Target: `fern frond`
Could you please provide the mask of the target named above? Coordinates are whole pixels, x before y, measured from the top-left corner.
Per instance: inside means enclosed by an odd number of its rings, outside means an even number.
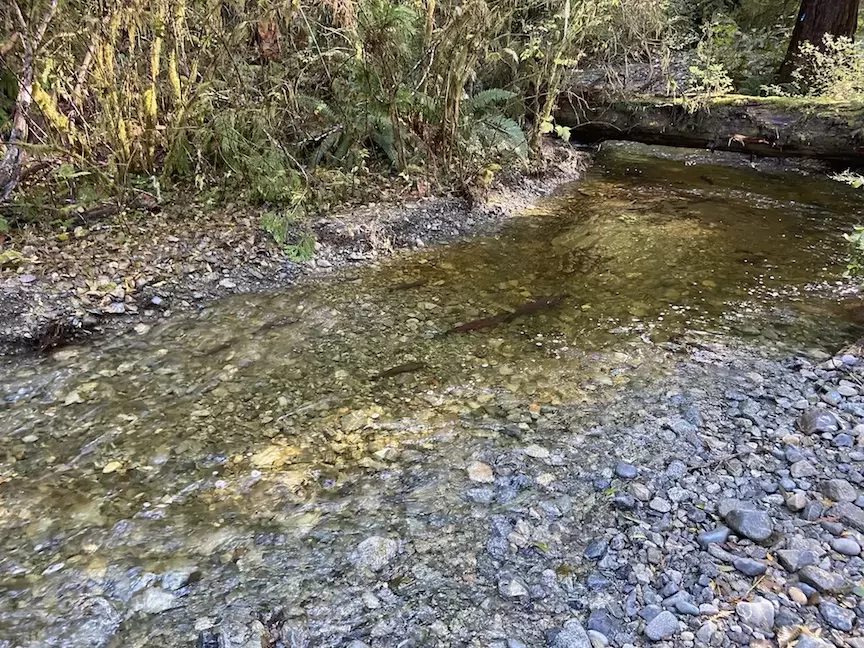
[[[482,91],[467,100],[466,103],[470,111],[474,113],[479,113],[492,106],[504,103],[511,100],[516,97],[516,93],[500,88],[492,88]]]
[[[299,93],[295,98],[299,107],[329,122],[333,122],[338,121],[338,116],[327,103],[316,97]]]
[[[528,155],[528,144],[524,132],[516,121],[502,115],[488,115],[478,121],[479,135],[486,140],[487,145],[503,150],[513,151],[518,157],[525,159]]]

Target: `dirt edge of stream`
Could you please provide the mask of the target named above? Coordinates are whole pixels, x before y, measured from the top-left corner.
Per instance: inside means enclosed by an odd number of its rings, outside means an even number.
[[[50,235],[30,236],[21,249],[23,261],[13,268],[0,268],[0,356],[37,353],[60,345],[126,333],[145,332],[151,325],[179,313],[200,310],[221,297],[285,289],[303,281],[326,277],[339,270],[379,260],[397,252],[495,232],[512,216],[524,210],[562,184],[578,180],[590,163],[590,156],[565,145],[549,143],[544,170],[535,173],[503,172],[481,202],[448,196],[435,196],[403,204],[379,203],[337,213],[311,223],[316,252],[310,261],[290,261],[271,237],[260,229],[260,211],[245,207],[204,210],[180,218],[169,212],[148,216],[147,222],[103,224],[60,242]]]

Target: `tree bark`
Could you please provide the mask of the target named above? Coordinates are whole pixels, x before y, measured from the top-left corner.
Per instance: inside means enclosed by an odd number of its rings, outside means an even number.
[[[788,84],[793,78],[793,73],[798,66],[798,61],[801,44],[808,41],[816,47],[821,47],[826,33],[836,37],[845,36],[854,39],[857,27],[859,0],[802,0],[801,4],[787,53],[779,72],[779,82]]]
[[[562,102],[555,114],[556,123],[571,128],[571,143],[594,144],[609,140],[623,140],[656,145],[728,151],[773,158],[809,158],[825,160],[838,168],[857,168],[864,165],[864,143],[853,135],[858,129],[864,129],[864,114],[853,104],[829,104],[815,107],[806,101],[795,105],[774,102],[770,99],[752,98],[731,103],[720,100],[710,105],[710,110],[691,114],[680,104],[663,99],[617,102],[603,105],[601,98],[588,96],[583,103]]]

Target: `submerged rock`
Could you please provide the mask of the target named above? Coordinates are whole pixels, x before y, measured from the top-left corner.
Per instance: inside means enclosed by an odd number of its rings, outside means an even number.
[[[467,470],[468,476],[470,480],[479,483],[493,483],[495,480],[492,468],[486,463],[476,461],[469,464]]]
[[[131,602],[131,607],[134,611],[138,611],[148,614],[158,614],[180,606],[182,604],[175,594],[164,590],[150,587],[144,590],[133,598]]]
[[[61,645],[65,648],[107,648],[112,640],[120,625],[120,616],[108,600],[101,597],[92,597],[85,600],[74,609],[75,619],[71,630],[63,633]]]
[[[397,555],[399,548],[399,542],[395,540],[378,536],[373,536],[361,542],[350,556],[350,560],[357,568],[364,569],[374,572],[380,571],[390,563]]]

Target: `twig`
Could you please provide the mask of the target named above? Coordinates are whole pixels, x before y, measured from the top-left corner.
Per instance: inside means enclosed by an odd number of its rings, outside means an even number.
[[[752,454],[751,450],[736,453],[711,462],[709,462],[695,466],[687,467],[687,472],[692,471],[715,467],[728,461]]]

